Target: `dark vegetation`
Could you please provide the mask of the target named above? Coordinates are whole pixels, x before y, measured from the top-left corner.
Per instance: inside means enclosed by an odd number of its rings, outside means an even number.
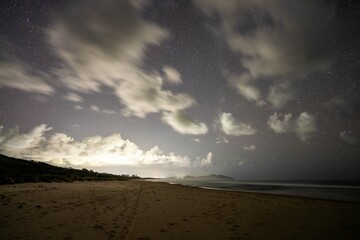
[[[107,173],[99,173],[92,170],[57,167],[46,163],[19,159],[5,156],[0,154],[0,184],[8,184],[28,182],[65,182],[80,181],[103,180],[116,180],[123,181],[131,179],[136,179],[140,177],[133,175],[115,175]]]

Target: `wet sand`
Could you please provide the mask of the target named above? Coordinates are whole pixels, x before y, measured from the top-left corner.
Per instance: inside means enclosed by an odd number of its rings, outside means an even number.
[[[200,189],[162,183],[156,183],[141,181],[134,181],[122,182],[113,181],[109,182],[42,183],[30,183],[0,186],[0,239],[137,239],[279,239],[360,239],[360,204],[320,200],[305,198]]]

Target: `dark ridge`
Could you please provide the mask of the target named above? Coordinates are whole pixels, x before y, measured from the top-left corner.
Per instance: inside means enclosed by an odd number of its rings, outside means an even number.
[[[136,179],[141,178],[135,175],[117,175],[106,173],[99,173],[92,170],[84,169],[78,169],[58,167],[43,162],[39,162],[31,160],[26,160],[9,157],[0,154],[0,184],[9,184],[29,182],[65,182],[80,181],[103,180],[116,180],[123,181],[131,179]]]
[[[186,176],[185,175],[184,180],[235,180],[232,178],[227,176],[221,175],[211,174],[213,175],[201,176]]]
[[[181,181],[202,180],[207,181],[211,180],[218,181],[233,181],[234,179],[230,177],[222,175],[221,175],[211,174],[213,175],[201,176],[187,176],[189,175],[182,177],[184,178],[170,177],[162,179],[164,180],[168,180]]]

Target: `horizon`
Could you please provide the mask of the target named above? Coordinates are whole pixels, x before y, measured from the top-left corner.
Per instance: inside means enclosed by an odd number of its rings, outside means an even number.
[[[231,0],[224,2],[212,0],[167,1],[153,0],[109,0],[105,2],[96,0],[60,1],[50,0],[45,2],[8,1],[1,5],[0,44],[0,154],[43,162],[62,167],[83,168],[115,174],[134,174],[139,176],[154,177],[223,175],[237,179],[260,180],[289,180],[360,181],[360,43],[360,3],[353,1],[330,0],[272,1]]]
[[[342,182],[353,183],[360,183],[360,180],[355,180],[351,181],[347,180],[329,180],[324,179],[320,180],[316,179],[301,179],[297,180],[285,179],[271,179],[273,180],[267,179],[238,179],[224,175],[220,174],[212,173],[207,174],[209,175],[179,175],[175,176],[157,177],[137,176],[139,175],[128,173],[117,173],[116,176],[123,176],[138,177],[141,179],[163,179],[165,180],[170,179],[183,180],[188,177],[197,179],[199,178],[214,177],[218,177],[222,178],[224,177],[228,179],[228,181],[249,182],[272,182],[276,183],[283,182],[292,183],[290,182],[303,183],[307,183],[305,182],[312,183],[338,183]],[[108,172],[98,172],[91,169],[81,168],[63,167],[52,165],[48,163],[29,159],[23,159],[14,157],[10,157],[5,155],[0,154],[2,156],[8,158],[12,158],[23,161],[23,160],[32,162],[49,164],[49,165],[66,169],[80,170],[93,171],[94,173],[105,174],[113,174]],[[203,180],[205,179],[200,179]]]

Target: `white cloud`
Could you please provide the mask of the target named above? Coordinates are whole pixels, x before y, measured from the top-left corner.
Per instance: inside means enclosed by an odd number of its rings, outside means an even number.
[[[257,148],[256,147],[255,145],[244,145],[243,148],[244,150],[249,151],[253,151]]]
[[[64,96],[64,100],[65,99],[72,102],[77,102],[79,103],[84,101],[84,99],[82,97],[75,93],[70,92]]]
[[[295,131],[299,137],[302,141],[305,141],[310,138],[313,133],[317,131],[316,120],[315,122],[315,117],[306,112],[302,112],[296,121],[296,126]]]
[[[267,122],[268,126],[275,132],[281,134],[279,133],[295,132],[299,138],[303,141],[308,140],[317,129],[316,120],[314,116],[306,112],[302,112],[296,120],[292,120],[292,114],[288,113],[283,116],[283,120],[281,120],[282,115],[275,112],[269,119]]]
[[[194,120],[182,111],[176,111],[178,112],[164,113],[164,114],[162,118],[164,122],[165,122],[171,126],[174,130],[182,134],[187,134],[198,135],[205,134],[209,131],[205,123],[199,122]]]
[[[5,150],[11,152],[17,152],[23,149],[35,149],[45,138],[44,133],[52,129],[48,127],[44,124],[41,124],[33,129],[28,133],[19,134],[19,128],[17,127],[5,129],[3,126],[0,126],[0,149]]]
[[[163,69],[164,75],[165,73],[165,78],[170,82],[175,84],[179,84],[182,83],[181,76],[179,72],[174,68],[170,66],[164,66]]]
[[[44,80],[46,78],[44,74],[39,72],[34,71],[31,67],[27,65],[20,60],[14,57],[8,55],[4,53],[0,50],[0,87],[2,86],[20,90],[23,91],[48,95],[52,95],[54,93],[54,89]]]
[[[292,118],[292,114],[288,113],[283,116],[283,120],[281,120],[282,115],[280,113],[279,115],[275,112],[269,119],[267,122],[268,126],[277,133],[285,133],[290,131],[294,128],[293,126],[294,124]]]
[[[343,131],[339,133],[340,138],[347,143],[351,145],[356,145],[360,142],[359,141],[358,137],[351,134],[351,131]]]
[[[255,102],[257,105],[261,106],[265,104],[265,101],[263,100],[259,90],[252,82],[251,84],[251,78],[247,75],[230,75],[228,76],[227,77],[229,82],[237,88],[239,94],[240,94],[244,97],[249,101]]]
[[[216,144],[224,143],[228,143],[229,141],[224,137],[216,140]]]
[[[161,78],[140,72],[136,72],[132,78],[128,77],[134,81],[122,81],[116,89],[116,95],[120,98],[122,103],[125,104],[126,108],[123,112],[126,116],[134,115],[138,117],[145,117],[147,113],[166,112],[174,112],[185,109],[192,106],[196,102],[193,98],[187,94],[175,94],[170,91],[162,89],[163,85],[163,82]]]
[[[99,113],[103,113],[107,114],[112,115],[116,114],[116,111],[104,108],[100,108],[99,106],[95,105],[91,105],[90,108],[93,111]],[[83,108],[78,108],[81,109]]]
[[[58,53],[69,66],[73,73],[94,82],[84,87],[85,88],[98,87],[96,82],[98,77],[105,78],[98,74],[105,73],[106,66],[102,65],[96,66],[100,69],[91,69],[93,63],[111,63],[112,60],[117,63],[124,61],[134,63],[141,61],[148,46],[158,44],[169,34],[165,30],[152,23],[143,20],[138,13],[138,10],[132,5],[131,1],[123,0],[124,1],[109,0],[105,2],[100,2],[96,0],[81,0],[71,3],[59,13],[57,19],[48,31],[51,43],[55,48]],[[110,77],[114,73],[108,72],[104,77]],[[98,56],[100,61],[95,61]],[[112,63],[109,67],[115,66]],[[81,88],[81,81],[79,84]]]
[[[99,107],[95,105],[91,105],[90,108],[91,110],[96,112],[100,112],[100,108]]]
[[[148,47],[158,45],[170,35],[168,31],[142,18],[139,9],[144,5],[125,0],[121,1],[111,0],[104,2],[92,0],[71,1],[69,6],[62,12],[52,26],[48,29],[49,41],[65,64],[64,68],[57,71],[58,76],[66,87],[81,92],[100,92],[102,86],[111,88],[123,107],[121,113],[126,116],[144,117],[150,113],[162,113],[170,121],[168,114],[173,115],[194,105],[195,101],[189,94],[177,93],[164,89],[164,80],[179,84],[182,82],[180,73],[172,67],[164,65],[163,74],[153,70],[145,70],[141,67]],[[204,124],[189,124],[190,129],[186,130],[181,126],[172,123],[173,129],[183,132],[206,132]]]
[[[251,135],[255,134],[257,130],[249,125],[242,122],[237,122],[233,117],[231,113],[223,113],[220,117],[221,130],[226,134],[229,135],[236,136],[247,135]]]
[[[207,157],[202,159],[200,163],[201,166],[208,166],[212,164],[212,159],[213,155],[212,152],[209,152],[207,155]]]
[[[122,166],[140,166],[145,169],[148,166],[158,166],[162,168],[177,169],[181,169],[193,167],[209,166],[212,162],[212,152],[208,153],[207,157],[202,159],[198,164],[196,160],[192,161],[189,157],[172,153],[166,154],[162,152],[158,146],[155,146],[149,150],[144,150],[134,143],[127,139],[125,139],[119,134],[114,134],[105,137],[99,136],[93,136],[85,138],[80,141],[76,141],[71,137],[63,133],[48,134],[48,138],[44,134],[52,129],[43,124],[26,133],[19,133],[18,127],[12,128],[6,128],[0,125],[0,152],[7,155],[17,157],[42,161],[61,166],[91,167]]]
[[[213,166],[214,162],[213,161],[213,154],[212,152],[208,152],[208,154],[204,157],[197,157],[192,163],[192,167],[197,168],[205,168],[205,169],[210,167]]]

